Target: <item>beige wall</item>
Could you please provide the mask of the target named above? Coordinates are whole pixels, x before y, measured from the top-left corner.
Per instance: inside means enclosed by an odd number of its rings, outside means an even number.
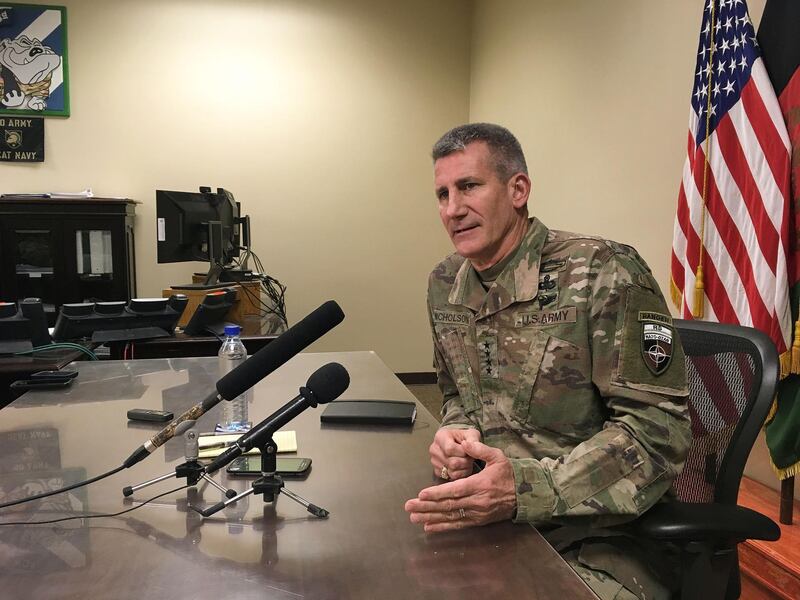
[[[670,252],[678,188],[685,156],[689,105],[703,4],[703,0],[606,0],[477,0],[474,10],[471,68],[470,121],[486,120],[504,124],[517,134],[525,150],[534,185],[529,209],[550,227],[600,235],[635,246],[650,265],[664,292],[668,292]],[[757,26],[766,0],[748,0],[753,21]]]
[[[664,291],[668,292],[670,247],[678,187],[685,155],[689,102],[703,2],[699,0],[622,0],[599,2],[592,0],[539,0],[478,0],[474,14],[471,71],[470,119],[503,123],[518,135],[525,149],[535,188],[529,208],[550,227],[597,234],[634,245],[648,262]],[[746,474],[770,486],[777,487],[762,434],[751,455]],[[753,22],[758,25],[765,0],[748,1]],[[800,497],[800,481],[795,492]]]
[[[600,235],[636,246],[653,270],[663,290],[667,292],[669,257],[677,193],[684,158],[689,104],[703,1],[699,0],[662,2],[637,0],[596,1],[588,0],[553,1],[485,0],[477,3],[474,21],[470,119],[502,122],[517,133],[526,151],[534,185],[530,209],[550,227]]]
[[[67,0],[72,116],[67,119],[49,118],[46,123],[46,163],[34,166],[0,164],[0,192],[75,191],[91,186],[97,195],[127,196],[139,200],[135,232],[139,296],[159,295],[163,286],[187,281],[199,264],[156,265],[155,189],[195,190],[200,184],[230,189],[252,218],[255,248],[268,273],[288,285],[287,306],[292,323],[329,298],[339,301],[348,318],[313,348],[320,350],[375,349],[394,371],[430,371],[432,358],[424,298],[427,276],[434,263],[451,251],[436,214],[428,150],[440,133],[468,118],[470,4],[459,1],[275,0],[90,2]],[[460,32],[457,36],[441,35],[444,30]]]

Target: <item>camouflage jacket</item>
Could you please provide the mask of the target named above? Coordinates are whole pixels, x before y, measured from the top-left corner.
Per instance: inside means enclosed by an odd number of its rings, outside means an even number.
[[[649,269],[633,248],[597,238],[550,230],[534,218],[513,258],[487,291],[469,262],[454,254],[436,266],[429,279],[428,304],[434,342],[434,364],[444,397],[442,427],[478,428],[487,445],[502,449],[512,462],[517,494],[516,522],[582,523],[592,527],[612,525],[635,518],[663,496],[682,467],[690,440],[684,356],[661,292]]]

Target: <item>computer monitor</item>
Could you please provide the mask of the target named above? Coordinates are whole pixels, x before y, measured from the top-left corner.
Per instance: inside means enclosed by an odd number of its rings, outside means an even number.
[[[216,193],[211,193],[209,188],[201,188],[201,192],[186,192],[162,190],[156,190],[157,226],[157,263],[200,261],[210,262],[210,266],[204,286],[217,284],[221,271],[239,254],[239,208],[231,193],[219,187]]]

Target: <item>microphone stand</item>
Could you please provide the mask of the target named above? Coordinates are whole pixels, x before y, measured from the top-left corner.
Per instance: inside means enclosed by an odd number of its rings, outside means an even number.
[[[123,487],[123,496],[128,497],[138,490],[173,477],[186,479],[189,486],[194,486],[202,479],[221,491],[228,498],[232,498],[237,495],[235,490],[225,488],[212,479],[205,471],[205,466],[198,462],[199,452],[199,446],[196,432],[193,428],[196,421],[183,421],[176,430],[178,434],[184,431],[185,447],[185,462],[177,466],[174,471],[136,485]]]
[[[325,509],[317,506],[284,487],[284,481],[276,472],[276,464],[277,446],[271,435],[264,442],[257,446],[261,453],[261,466],[262,476],[254,481],[249,489],[205,509],[200,509],[196,507],[192,507],[204,517],[210,516],[243,498],[252,494],[263,495],[264,502],[276,502],[278,494],[283,493],[291,499],[305,507],[309,513],[321,518],[327,518],[330,513]]]

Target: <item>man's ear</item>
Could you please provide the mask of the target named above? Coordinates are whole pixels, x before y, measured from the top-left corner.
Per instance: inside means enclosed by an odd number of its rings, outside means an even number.
[[[531,192],[532,184],[530,178],[525,174],[520,172],[512,176],[508,183],[512,197],[512,203],[515,209],[520,209],[526,205]]]

